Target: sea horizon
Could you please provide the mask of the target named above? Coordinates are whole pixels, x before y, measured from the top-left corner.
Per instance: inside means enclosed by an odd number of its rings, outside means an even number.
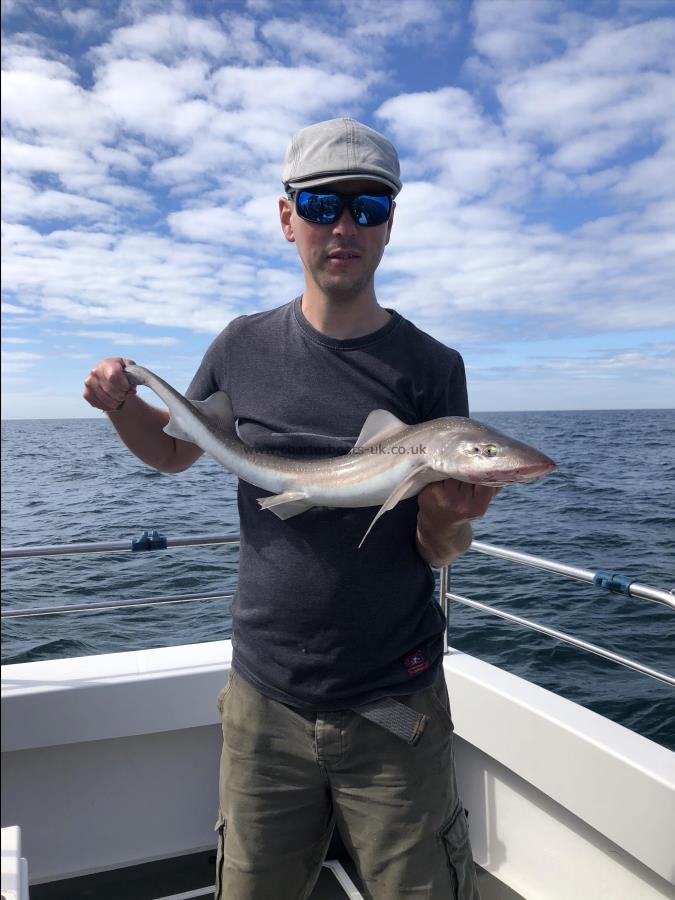
[[[539,408],[525,409],[491,409],[471,410],[471,418],[481,415],[495,415],[525,413],[534,413],[538,414],[557,413],[561,412],[565,413],[596,412],[601,413],[624,412],[668,412],[675,411],[675,406],[666,407],[662,406],[645,406],[641,407],[579,407],[543,409]],[[75,422],[90,421],[104,421],[101,416],[91,415],[68,417],[54,416],[21,418],[0,416],[0,422],[28,422],[71,421]]]

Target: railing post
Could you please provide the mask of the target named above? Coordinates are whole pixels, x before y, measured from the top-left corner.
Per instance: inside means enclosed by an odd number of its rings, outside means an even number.
[[[447,595],[449,587],[449,567],[445,566],[440,569],[439,576],[439,603],[444,616],[446,620],[446,626],[444,634],[443,652],[447,655],[448,649],[448,602]]]

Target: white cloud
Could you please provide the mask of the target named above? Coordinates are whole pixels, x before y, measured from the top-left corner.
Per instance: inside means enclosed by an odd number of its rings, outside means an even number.
[[[623,381],[628,377],[634,379],[642,372],[649,372],[668,380],[675,374],[675,344],[664,343],[625,349],[594,350],[578,356],[561,356],[533,357],[523,365],[497,365],[483,368],[481,377],[485,379],[500,379],[506,375],[510,378],[531,381],[541,377],[554,377],[561,374],[566,378],[588,382],[597,379]]]
[[[110,136],[113,125],[109,112],[92,94],[75,83],[76,75],[59,63],[35,57],[29,57],[30,68],[24,68],[27,58],[10,56],[2,78],[2,121],[24,133],[41,135],[44,140],[64,137],[74,142],[81,148],[90,147]],[[12,63],[22,67],[11,68]]]
[[[383,285],[383,295],[434,333],[449,340],[459,331],[472,341],[471,322],[477,314],[495,314],[480,318],[481,339],[505,339],[520,317],[522,330],[580,329],[582,333],[601,331],[609,326],[620,330],[675,325],[671,285],[675,280],[675,243],[668,205],[646,210],[645,215],[633,214],[609,218],[567,234],[560,234],[549,226],[526,225],[520,216],[486,202],[463,205],[452,192],[442,190],[430,183],[408,183],[399,198],[391,241],[381,270],[393,279],[391,288]]]
[[[246,248],[249,252],[267,256],[276,255],[285,243],[278,220],[277,198],[279,193],[260,193],[236,207],[225,205],[189,208],[169,215],[168,222],[172,231],[177,237],[202,242],[217,244],[227,247]]]
[[[100,200],[116,206],[132,206],[137,209],[150,207],[151,201],[145,192],[137,188],[121,184],[115,179],[110,178],[108,170],[115,157],[105,158],[106,154],[102,151],[97,159],[70,146],[62,146],[52,143],[46,145],[27,143],[9,137],[2,140],[2,163],[4,173],[19,173],[19,179],[6,178],[7,196],[11,216],[26,217],[26,204],[33,208],[32,217],[39,216],[54,209],[58,219],[58,211],[62,209],[65,219],[81,213],[85,217],[107,217],[107,211],[101,206],[78,202],[75,198],[64,199],[63,193],[58,195],[58,205],[54,204],[52,192],[36,190],[25,180],[26,176],[48,174],[57,176],[62,185],[69,190],[85,195],[88,200]]]
[[[22,226],[5,225],[6,264],[3,271],[6,290],[20,296],[23,302],[40,307],[47,313],[80,322],[139,322],[160,327],[173,326],[207,333],[219,331],[240,310],[240,304],[256,296],[257,270],[250,259],[238,259],[230,254],[225,260],[221,250],[197,244],[187,244],[143,233],[118,235],[112,233],[91,235],[80,231],[61,231],[43,235]]]
[[[45,358],[44,354],[33,353],[21,351],[2,351],[2,362],[3,378],[24,374],[33,367],[36,363]]]
[[[276,117],[266,124],[273,127],[275,121],[286,119],[283,128],[293,130],[293,122],[308,122],[320,110],[339,109],[342,105],[353,102],[364,96],[368,86],[362,78],[336,73],[329,78],[319,69],[305,65],[288,67],[275,65],[267,65],[256,69],[224,67],[215,72],[213,78],[216,99],[223,107],[233,111],[248,110],[254,114],[253,123],[260,128],[263,122],[262,115],[269,115],[274,112]],[[259,140],[264,141],[264,133],[259,135]]]
[[[259,69],[222,67],[211,74],[208,81],[209,103],[207,119],[202,127],[188,129],[193,136],[174,155],[166,155],[153,165],[153,173],[159,181],[203,191],[205,182],[227,185],[233,178],[238,181],[240,193],[243,186],[248,186],[249,193],[255,193],[260,184],[280,183],[283,156],[292,132],[311,121],[313,116],[329,110],[331,115],[346,111],[365,96],[368,87],[363,80],[344,75],[336,75],[327,80],[319,69],[303,66],[293,68],[269,65]]]
[[[184,210],[170,215],[168,219],[170,227],[176,235],[196,241],[239,246],[250,244],[251,240],[255,240],[254,224],[242,221],[242,216],[238,211],[221,207]]]
[[[267,41],[276,46],[284,47],[287,52],[292,50],[293,58],[297,61],[308,62],[320,68],[352,69],[356,67],[362,58],[361,49],[340,36],[323,31],[308,24],[298,23],[291,29],[287,20],[273,19],[262,25],[261,32]]]
[[[40,191],[28,182],[13,178],[4,178],[2,190],[2,203],[7,221],[64,220],[91,220],[97,222],[110,220],[113,216],[113,210],[106,204],[72,193],[49,189]]]
[[[101,26],[101,22],[100,11],[91,8],[87,9],[85,8],[74,10],[65,8],[62,12],[63,19],[80,33],[84,34],[98,30]]]
[[[471,17],[475,25],[474,46],[482,57],[500,73],[512,72],[549,58],[570,46],[576,45],[601,26],[601,22],[570,8],[567,4],[558,0],[477,0],[471,6]]]
[[[112,35],[107,45],[98,51],[98,56],[131,58],[155,57],[172,61],[176,58],[188,54],[204,55],[219,58],[236,54],[237,48],[217,20],[197,18],[174,12],[174,13],[150,15],[130,26],[118,28]]]
[[[163,337],[157,336],[153,337],[141,336],[126,332],[82,330],[70,332],[64,332],[60,335],[90,338],[97,340],[109,341],[113,344],[129,346],[135,344],[158,346],[172,346],[178,343],[178,339],[173,337]]]
[[[290,3],[286,9],[279,3],[269,7],[270,16],[259,28],[272,53],[283,51],[286,59],[296,65],[308,62],[313,66],[337,74],[346,72],[367,79],[384,77],[377,70],[387,65],[387,56],[393,43],[407,47],[437,46],[458,34],[459,9],[455,6],[431,0],[400,0],[387,6],[385,15],[380,0],[360,0],[359,4],[348,0],[333,0],[329,3],[312,4],[306,9]]]
[[[3,165],[9,170],[28,172],[48,172],[60,174],[77,173],[92,169],[92,160],[83,152],[69,146],[63,147],[56,145],[40,145],[23,142],[11,137],[2,138],[2,155]]]
[[[397,141],[414,155],[408,167],[412,174],[430,173],[453,190],[468,197],[484,195],[509,179],[511,192],[519,189],[520,180],[531,176],[531,167],[535,165],[534,148],[524,141],[516,141],[480,109],[477,102],[467,91],[456,88],[444,88],[437,91],[402,95],[390,99],[381,105],[377,114]]]
[[[387,8],[387,14],[383,15],[383,7],[380,0],[361,0],[357,5],[349,0],[343,0],[343,10],[350,24],[353,36],[361,41],[362,52],[375,42],[399,40],[405,43],[416,44],[444,41],[455,31],[456,24],[454,20],[459,10],[451,4],[438,3],[433,0],[400,0],[394,5]]]
[[[559,58],[518,73],[501,84],[497,89],[509,130],[517,135],[541,138],[556,145],[555,165],[576,171],[596,166],[635,143],[639,146],[646,140],[652,142],[663,138],[672,121],[675,104],[671,72],[665,71],[663,62],[671,56],[669,50],[675,41],[675,21],[656,21],[594,35],[584,44]]]
[[[2,313],[9,315],[15,315],[23,317],[29,317],[34,314],[34,311],[13,303],[2,301],[1,308]]]
[[[653,198],[660,198],[668,189],[668,185],[672,183],[672,174],[675,169],[675,139],[671,138],[654,154],[625,167],[618,173],[613,188],[613,193],[620,198],[624,197],[649,200]]]
[[[201,127],[208,118],[210,106],[194,97],[207,91],[206,78],[208,68],[199,60],[188,60],[171,66],[152,60],[116,59],[99,68],[94,94],[99,104],[109,112],[119,126],[146,137],[164,139],[167,143],[176,144],[189,140],[195,129]]]

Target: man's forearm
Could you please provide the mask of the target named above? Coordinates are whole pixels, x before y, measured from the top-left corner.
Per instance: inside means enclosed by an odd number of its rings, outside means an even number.
[[[469,522],[464,522],[444,528],[429,529],[425,527],[423,523],[418,520],[416,539],[418,552],[432,567],[440,568],[450,564],[460,557],[469,547],[473,538],[473,531]]]
[[[140,459],[148,465],[162,472],[169,473],[182,471],[188,467],[201,455],[201,451],[192,445],[177,441],[162,430],[169,420],[169,413],[155,407],[134,395],[128,397],[120,408],[107,413],[110,420],[125,445]]]

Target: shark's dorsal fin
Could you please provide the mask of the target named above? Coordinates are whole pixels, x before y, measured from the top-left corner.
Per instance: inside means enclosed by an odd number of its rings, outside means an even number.
[[[427,463],[421,463],[410,471],[400,483],[393,490],[380,508],[370,525],[359,545],[360,549],[377,520],[386,512],[394,508],[410,489],[415,487],[419,481],[420,486],[427,482],[426,475],[430,468]]]
[[[227,435],[233,434],[235,430],[232,406],[228,394],[222,391],[217,391],[205,400],[201,401],[189,401],[218,431]],[[167,434],[178,439],[189,442],[194,442],[194,438],[182,428],[179,423],[171,418],[163,430]]]
[[[380,443],[408,426],[391,413],[382,409],[372,410],[366,419],[352,451],[366,448]]]

